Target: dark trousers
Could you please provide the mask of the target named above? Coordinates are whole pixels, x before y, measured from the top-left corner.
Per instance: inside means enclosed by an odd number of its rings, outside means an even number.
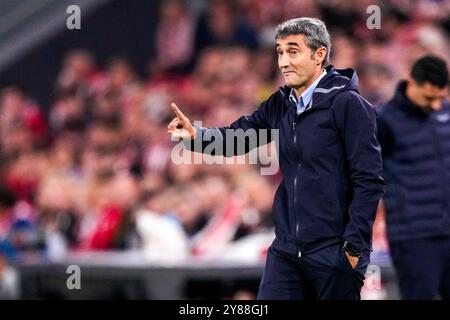
[[[365,271],[369,263],[369,254],[366,254],[361,257],[355,269],[352,268],[345,254],[342,249],[342,244],[334,244],[329,246],[299,257],[271,247],[269,249],[265,268],[261,282],[258,295],[258,299],[263,300],[321,300],[325,299],[354,300],[360,300],[360,292],[364,282],[364,278]]]
[[[438,293],[442,299],[450,300],[450,237],[444,237],[442,238],[434,238],[404,242],[390,243],[390,248],[392,260],[395,268],[402,298],[410,300],[425,299],[429,300],[437,298]]]

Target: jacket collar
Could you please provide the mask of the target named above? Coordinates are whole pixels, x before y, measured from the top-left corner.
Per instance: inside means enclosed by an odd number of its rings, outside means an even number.
[[[424,110],[424,109],[417,105],[407,98],[406,94],[407,82],[406,80],[403,80],[398,83],[395,94],[393,100],[395,104],[396,105],[406,112],[411,112],[419,116],[424,117],[428,116],[431,113]]]
[[[313,94],[311,107],[330,106],[330,101],[336,94],[345,90],[354,90],[358,93],[358,78],[356,72],[352,69],[336,69],[333,65],[328,65],[325,69],[327,73],[319,82]],[[292,88],[286,86],[280,87],[280,91],[285,98],[288,99]]]

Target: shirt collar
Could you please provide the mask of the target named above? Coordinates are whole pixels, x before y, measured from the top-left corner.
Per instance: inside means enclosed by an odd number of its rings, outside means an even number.
[[[320,76],[304,91],[300,97],[303,102],[303,106],[308,106],[312,98],[313,93],[315,89],[320,81],[327,73],[326,69],[324,69]],[[295,91],[292,87],[290,94],[290,100],[296,105],[299,103],[299,99],[298,101],[295,92]]]

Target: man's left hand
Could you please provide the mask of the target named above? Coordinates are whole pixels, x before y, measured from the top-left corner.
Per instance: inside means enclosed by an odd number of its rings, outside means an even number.
[[[359,258],[358,257],[350,256],[346,251],[345,254],[351,265],[353,269],[355,269],[357,264],[359,260]]]

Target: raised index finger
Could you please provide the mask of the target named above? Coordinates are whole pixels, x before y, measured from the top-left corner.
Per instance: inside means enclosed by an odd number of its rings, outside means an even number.
[[[171,105],[172,109],[179,118],[183,120],[186,119],[185,115],[182,113],[176,105],[175,103],[171,103]]]

